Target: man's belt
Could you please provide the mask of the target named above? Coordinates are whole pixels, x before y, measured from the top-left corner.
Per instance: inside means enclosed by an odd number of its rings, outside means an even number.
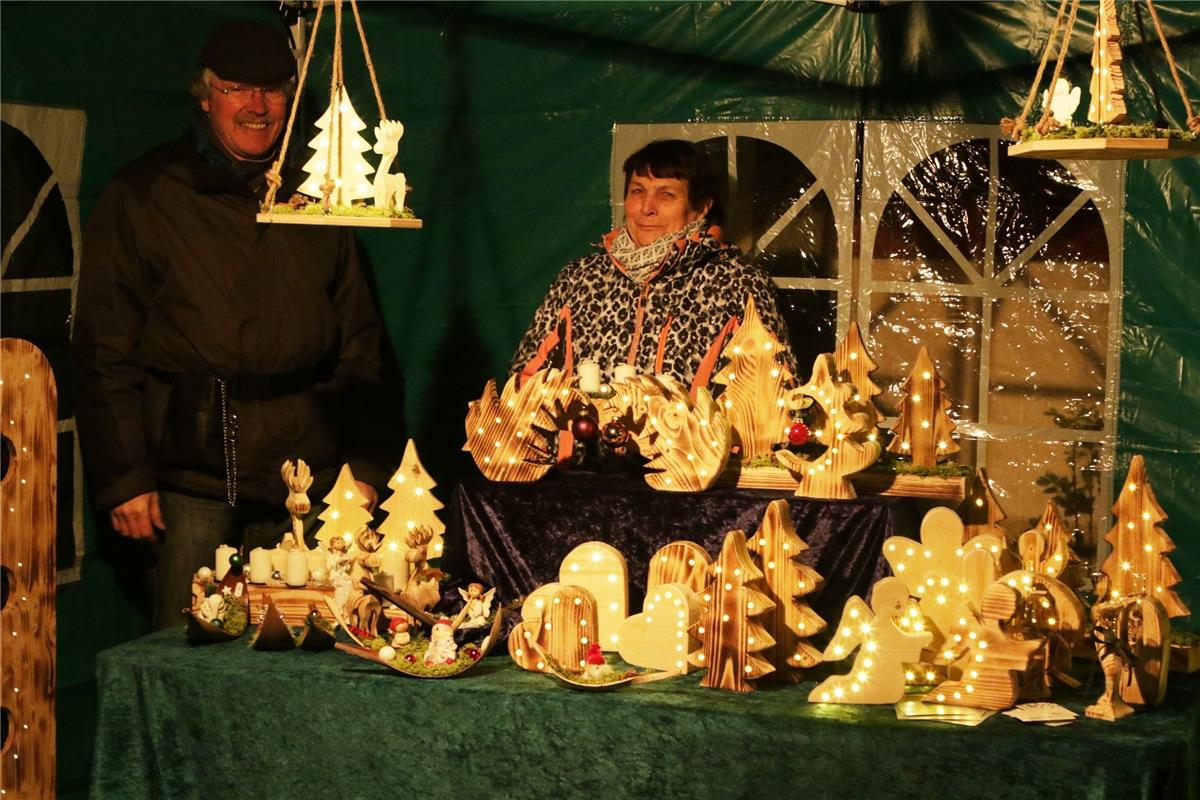
[[[268,374],[242,374],[223,378],[228,399],[237,402],[264,401],[299,393],[307,390],[324,379],[316,370],[306,369],[288,373]],[[156,372],[155,376],[169,384],[174,391],[199,401],[215,402],[220,397],[219,377],[213,376]]]

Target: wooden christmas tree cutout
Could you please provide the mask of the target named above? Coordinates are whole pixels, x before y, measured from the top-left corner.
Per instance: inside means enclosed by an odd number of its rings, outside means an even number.
[[[603,650],[613,651],[617,649],[617,633],[628,614],[628,571],[625,557],[615,548],[605,542],[593,541],[576,546],[561,562],[559,573],[559,584],[583,587],[591,593],[596,607],[597,622],[590,635],[593,641],[599,642]]]
[[[387,484],[393,493],[379,505],[387,515],[380,523],[378,531],[385,536],[382,549],[385,553],[403,553],[406,547],[405,540],[408,534],[419,527],[427,529],[432,534],[426,545],[428,558],[438,558],[444,554],[442,536],[446,528],[436,512],[445,506],[431,493],[437,484],[421,464],[414,441],[410,439],[407,443],[401,464]]]
[[[743,461],[771,454],[773,444],[785,441],[791,422],[786,405],[787,386],[793,382],[793,377],[778,355],[785,351],[778,339],[763,325],[752,296],[748,296],[742,321],[720,355],[728,362],[713,377],[712,382],[725,387],[718,400],[734,431],[734,442],[739,445]]]
[[[832,356],[823,353],[816,358],[810,380],[804,385],[792,391],[785,404],[790,408],[800,408],[804,397],[811,397],[819,406],[822,418],[813,432],[814,439],[827,446],[824,452],[810,460],[787,450],[775,451],[776,460],[800,482],[795,492],[798,496],[848,500],[857,496],[847,476],[866,468],[877,460],[881,452],[870,416],[851,384],[836,380],[836,365]]]
[[[855,401],[862,404],[871,421],[872,426],[876,426],[883,417],[875,405],[873,398],[882,393],[880,387],[872,380],[871,375],[878,367],[877,363],[872,359],[864,344],[857,321],[851,321],[846,337],[836,347],[834,357],[837,373],[843,380],[847,380],[856,390]]]
[[[921,347],[908,378],[902,384],[903,398],[898,419],[893,429],[893,438],[888,447],[890,452],[910,457],[915,466],[932,467],[949,455],[961,450],[952,436],[956,426],[947,413],[951,405],[951,399],[944,394],[945,383],[938,373],[925,346]]]
[[[1168,517],[1157,501],[1147,476],[1143,456],[1137,455],[1132,459],[1129,471],[1112,510],[1115,523],[1104,539],[1113,546],[1101,569],[1108,578],[1110,598],[1114,599],[1144,592],[1162,603],[1170,617],[1185,616],[1191,612],[1171,587],[1179,583],[1182,578],[1167,555],[1176,547],[1161,525]]]
[[[689,654],[688,659],[694,666],[706,668],[707,673],[701,682],[702,686],[740,692],[751,692],[754,688],[751,682],[774,671],[773,665],[757,654],[776,644],[765,629],[753,618],[770,610],[775,604],[758,587],[764,575],[756,567],[747,547],[743,531],[731,531],[727,535],[720,554],[709,570],[710,581],[702,598],[700,621],[695,631],[702,644],[701,648]]]
[[[775,668],[774,678],[794,683],[800,680],[800,670],[820,663],[821,653],[806,641],[826,627],[825,621],[803,602],[802,598],[818,590],[825,581],[815,570],[799,561],[808,546],[797,533],[791,521],[789,505],[786,500],[775,500],[768,504],[760,529],[748,540],[748,550],[757,556],[764,578],[765,592],[774,604],[773,608],[760,616],[758,621],[776,643],[768,655]]]
[[[1128,121],[1124,99],[1123,59],[1120,47],[1120,30],[1118,25],[1116,0],[1100,0],[1094,32],[1094,47],[1091,62],[1093,70],[1089,91],[1090,99],[1087,118],[1093,123],[1108,124],[1119,124]]]
[[[978,620],[970,604],[960,604],[956,610],[957,618],[953,633],[958,636],[966,647],[965,655],[958,665],[962,671],[961,679],[944,682],[923,699],[928,702],[997,710],[1008,708],[1015,704],[1019,694],[1020,675],[1029,670],[1037,651],[1045,645],[1041,640],[1019,640],[1011,638],[1001,627],[1014,619],[1020,611],[1021,598],[1017,590],[1003,583],[993,583],[984,593]]]
[[[966,496],[956,509],[964,525],[964,541],[979,535],[993,535],[1005,539],[1005,533],[1000,523],[1008,518],[993,488],[985,468],[977,467],[969,485]]]
[[[360,530],[371,522],[372,514],[366,510],[367,499],[359,489],[349,465],[344,463],[333,487],[323,500],[327,507],[317,516],[324,524],[316,533],[316,537],[321,546],[327,551],[331,549],[330,544],[332,539],[339,538],[343,540],[348,550],[352,547],[356,536]]]
[[[1064,581],[1072,564],[1079,561],[1071,547],[1071,536],[1062,523],[1053,500],[1048,500],[1042,516],[1035,527],[1024,533],[1018,538],[1018,551],[1023,569]]]
[[[538,480],[552,467],[553,461],[546,448],[549,437],[557,437],[558,426],[556,406],[564,408],[580,397],[578,391],[572,387],[574,376],[554,369],[536,371],[517,387],[518,375],[510,377],[501,395],[497,397],[495,380],[489,380],[480,399],[470,404],[465,423],[467,439],[463,449],[470,452],[478,468],[489,480],[500,481],[526,482]]]
[[[921,651],[929,645],[933,634],[907,621],[920,614],[910,603],[908,588],[900,578],[891,577],[880,580],[873,586],[870,605],[857,596],[852,596],[846,603],[835,635],[822,655],[825,661],[840,661],[857,649],[857,656],[849,673],[828,678],[812,690],[808,697],[809,702],[860,704],[890,704],[901,700],[905,690],[905,664],[917,661]]]

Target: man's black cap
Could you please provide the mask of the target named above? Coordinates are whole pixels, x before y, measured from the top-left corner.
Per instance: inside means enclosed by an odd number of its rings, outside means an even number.
[[[210,69],[222,79],[257,85],[277,85],[295,76],[296,63],[283,28],[247,21],[228,21],[217,26],[208,37],[201,51],[199,65]]]

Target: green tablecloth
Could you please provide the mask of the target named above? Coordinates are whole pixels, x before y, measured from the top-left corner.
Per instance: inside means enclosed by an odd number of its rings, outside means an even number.
[[[505,657],[490,657],[462,678],[438,681],[407,678],[340,652],[258,653],[241,642],[198,647],[186,644],[182,631],[164,631],[102,653],[98,668],[99,712],[93,798],[521,798],[728,798],[744,797],[917,798],[921,800],[1196,797],[1200,745],[1200,676],[1173,677],[1167,704],[1115,724],[1084,719],[1062,728],[1027,725],[997,714],[977,728],[896,720],[892,707],[816,706],[804,701],[812,682],[742,695],[700,688],[696,675],[605,693],[584,693],[563,689],[544,676],[521,672]],[[1056,693],[1055,700],[1081,712],[1088,699],[1081,691]]]

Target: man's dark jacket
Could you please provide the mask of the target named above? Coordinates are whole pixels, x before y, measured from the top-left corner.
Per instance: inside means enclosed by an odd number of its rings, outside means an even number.
[[[213,396],[216,376],[229,380],[230,410],[237,415],[237,496],[282,503],[285,493],[279,470],[284,459],[305,459],[315,473],[314,500],[330,485],[342,461],[350,461],[357,478],[383,486],[382,459],[366,457],[363,401],[378,399],[379,323],[357,260],[352,235],[342,228],[255,223],[258,198],[234,165],[215,153],[200,130],[160,147],[123,170],[104,191],[87,223],[73,336],[76,367],[77,419],[89,482],[97,505],[106,509],[161,486],[221,499],[227,494],[219,400]]]

